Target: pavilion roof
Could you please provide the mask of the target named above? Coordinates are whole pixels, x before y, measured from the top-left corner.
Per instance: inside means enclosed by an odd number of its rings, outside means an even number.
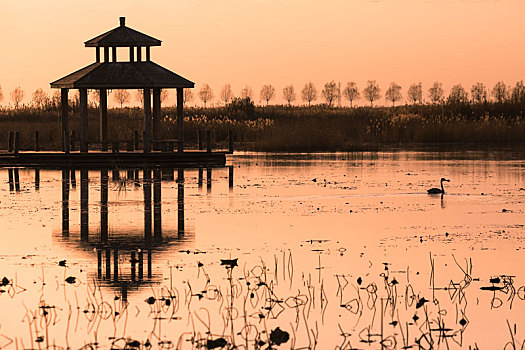
[[[94,89],[98,88],[117,89],[163,88],[193,88],[195,83],[151,61],[143,61],[141,62],[99,62],[91,64],[58,80],[51,83],[51,88],[83,88]]]
[[[85,42],[85,47],[119,47],[142,46],[160,46],[162,41],[142,33],[126,26],[125,25],[125,17],[120,17],[120,26]]]

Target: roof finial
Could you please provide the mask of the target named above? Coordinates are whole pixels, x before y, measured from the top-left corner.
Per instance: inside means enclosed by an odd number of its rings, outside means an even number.
[[[120,24],[121,26],[125,26],[125,17],[121,17],[119,18],[120,20]]]

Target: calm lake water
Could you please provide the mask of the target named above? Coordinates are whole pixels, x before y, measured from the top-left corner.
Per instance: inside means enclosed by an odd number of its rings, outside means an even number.
[[[525,336],[525,213],[525,154],[501,152],[382,152],[303,155],[239,154],[229,159],[227,167],[208,169],[120,169],[70,170],[0,169],[0,285],[0,349],[57,348],[182,348],[378,349],[437,348],[523,349]],[[450,179],[444,196],[427,194],[426,189],[439,186],[440,177]]]

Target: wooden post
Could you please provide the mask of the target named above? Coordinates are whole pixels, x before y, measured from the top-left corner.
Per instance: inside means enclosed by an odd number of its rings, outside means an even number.
[[[76,149],[76,135],[75,131],[72,131],[71,134],[70,144],[70,148],[71,152],[74,152]]]
[[[88,169],[81,169],[80,173],[81,179],[81,196],[80,200],[81,204],[81,240],[87,241],[89,236],[88,228],[89,226],[88,217],[89,213],[88,206],[88,196],[89,190],[88,185],[89,187],[88,176]]]
[[[35,191],[39,191],[40,183],[40,170],[39,168],[35,168]]]
[[[64,134],[62,138],[64,143],[63,147],[63,151],[67,154],[70,153],[70,143],[69,136],[66,132],[66,134]]]
[[[114,256],[113,254],[114,262],[113,279],[114,281],[118,281],[119,277],[119,268],[118,264],[119,260],[118,249],[116,246],[113,251],[114,251]]]
[[[108,184],[109,180],[108,173],[108,169],[103,168],[101,171],[101,188],[100,192],[101,200],[100,198],[101,205],[100,214],[101,212],[100,227],[101,242],[107,243],[108,239]]]
[[[80,102],[80,152],[88,152],[88,123],[87,92],[87,88],[79,88]]]
[[[102,277],[102,251],[101,249],[97,249],[97,275],[100,280]]]
[[[136,277],[136,264],[137,260],[136,259],[136,255],[135,251],[132,251],[131,254],[130,260],[131,276],[131,280],[134,281],[135,281]]]
[[[211,130],[209,129],[207,129],[207,151],[209,154],[212,150],[211,134]]]
[[[20,132],[18,131],[17,130],[14,134],[14,153],[17,154],[18,154],[19,150],[20,136]]]
[[[117,49],[116,47],[112,47],[112,62],[117,62]]]
[[[146,61],[148,61],[149,63],[150,59],[150,55],[151,57],[150,52],[150,48],[148,45],[146,48]]]
[[[229,148],[229,153],[233,154],[234,150],[234,142],[233,133],[230,129],[228,132]]]
[[[62,88],[61,91],[61,116],[62,136],[62,140],[63,150],[64,152],[66,147],[65,144],[65,138],[68,134],[69,136],[68,115],[68,89],[66,88]]]
[[[153,147],[154,150],[160,150],[161,146],[158,141],[160,138],[160,118],[161,112],[160,114],[161,102],[161,89],[157,88],[153,88],[153,103],[152,120],[153,138],[154,142]]]
[[[9,167],[8,172],[9,190],[12,191],[14,191],[14,172],[12,168],[10,168]]]
[[[150,244],[151,240],[152,219],[151,214],[152,214],[151,209],[151,169],[143,169],[143,180],[144,202],[144,228],[145,242]]]
[[[228,167],[229,171],[229,188],[232,189],[233,189],[234,185],[234,170],[233,166],[230,166]]]
[[[151,130],[152,126],[151,115],[151,96],[149,88],[145,88],[143,96],[144,106],[145,121],[144,130],[145,134],[144,135],[143,145],[144,153],[147,153],[151,151],[151,134],[152,136]]]
[[[183,88],[177,88],[177,128],[178,152],[183,152],[184,150],[184,129],[183,122],[184,124],[183,98]]]
[[[62,236],[69,236],[69,182],[69,169],[63,169],[62,172]]]
[[[135,58],[134,60],[134,53],[135,47],[131,46],[129,49],[129,56],[130,62],[134,62]]]
[[[179,167],[178,172],[177,180],[178,184],[178,192],[177,197],[178,209],[177,214],[178,212],[178,235],[183,235],[185,232],[185,227],[184,204],[184,169]]]
[[[204,149],[203,142],[203,133],[201,129],[199,129],[197,130],[198,134],[197,136],[198,140],[198,148],[199,150],[203,150]]]
[[[105,261],[106,259],[106,280],[109,280],[111,277],[111,250],[110,248],[106,248]]]
[[[109,47],[105,47],[103,48],[104,58],[104,62],[109,62]]]
[[[210,193],[211,193],[212,183],[212,168],[207,168],[207,192]]]
[[[141,46],[137,46],[137,62],[141,62],[142,60],[142,48]]]
[[[34,144],[35,142],[34,148],[36,152],[40,151],[39,138],[39,132],[37,129],[34,133]]]
[[[153,196],[154,197],[153,204],[153,211],[154,237],[156,242],[160,242],[162,235],[162,224],[161,219],[162,215],[161,208],[161,173],[160,169],[154,169]]]
[[[140,131],[136,130],[134,132],[134,150],[139,150],[139,132]]]
[[[96,61],[97,63],[100,62],[100,47],[96,47]]]
[[[203,168],[199,168],[198,171],[198,188],[201,188],[203,183]]]
[[[14,132],[12,131],[10,131],[8,137],[8,152],[13,152],[14,144]]]
[[[138,276],[139,280],[143,280],[143,252],[144,251],[140,250],[138,252]]]
[[[19,173],[19,168],[14,168],[14,178],[15,190],[16,192],[20,192],[20,188]]]
[[[102,151],[107,151],[107,95],[107,89],[99,89],[100,101],[99,111],[100,109],[99,122],[100,133],[99,135],[100,141],[102,145]]]
[[[150,249],[148,249],[147,256],[147,276],[150,280],[152,277],[152,250]]]

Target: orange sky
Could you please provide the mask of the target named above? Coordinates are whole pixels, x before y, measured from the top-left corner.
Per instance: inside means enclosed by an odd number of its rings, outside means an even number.
[[[260,86],[270,83],[276,87],[277,97],[272,103],[282,103],[282,87],[292,83],[298,91],[311,79],[321,91],[323,83],[334,80],[343,84],[353,79],[361,89],[369,79],[378,80],[383,92],[391,81],[396,81],[406,91],[410,83],[422,81],[425,91],[434,80],[443,82],[446,92],[453,84],[461,83],[468,88],[476,81],[482,81],[491,88],[498,79],[514,85],[516,81],[525,79],[525,0],[325,0],[250,0],[110,0],[26,0],[3,2],[0,14],[0,26],[2,53],[0,57],[0,85],[3,89],[4,105],[10,100],[8,95],[17,85],[26,90],[26,104],[35,89],[42,87],[49,91],[49,83],[94,61],[94,48],[84,48],[83,42],[117,26],[119,16],[125,16],[128,26],[160,39],[164,45],[152,49],[152,59],[167,68],[195,82],[198,90],[202,83],[209,83],[217,96],[224,83],[230,83],[236,95],[246,83],[252,87],[258,103]]]

